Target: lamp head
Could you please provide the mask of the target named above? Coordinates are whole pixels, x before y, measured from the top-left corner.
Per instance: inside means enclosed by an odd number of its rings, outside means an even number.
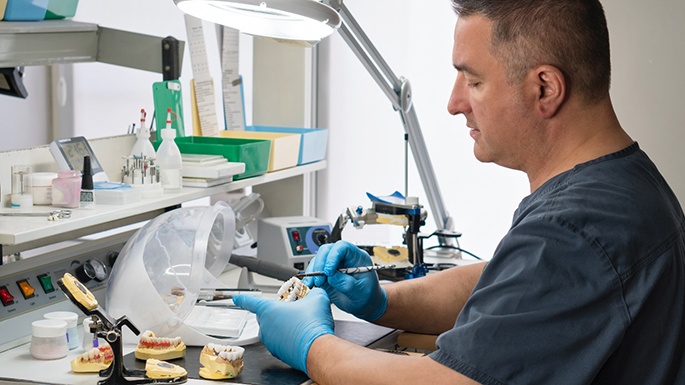
[[[316,0],[174,0],[177,7],[185,13],[197,18],[236,29],[247,34],[299,44],[314,45],[324,38],[331,34],[340,26],[341,20],[340,15],[332,8]]]

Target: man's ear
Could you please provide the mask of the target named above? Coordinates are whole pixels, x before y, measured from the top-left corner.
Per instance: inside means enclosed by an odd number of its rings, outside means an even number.
[[[538,90],[537,105],[538,111],[543,118],[550,118],[557,114],[564,102],[567,96],[567,86],[565,76],[557,67],[549,65],[543,65],[536,68],[533,72],[535,78],[536,86]]]

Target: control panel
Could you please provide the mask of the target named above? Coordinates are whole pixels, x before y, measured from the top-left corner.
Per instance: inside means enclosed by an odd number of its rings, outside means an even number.
[[[127,232],[104,239],[83,240],[62,249],[48,252],[5,265],[0,266],[0,330],[12,330],[12,333],[0,333],[0,352],[8,343],[31,334],[31,322],[42,318],[42,314],[52,311],[61,310],[75,311],[80,316],[84,316],[67,298],[56,282],[67,272],[77,277],[90,291],[99,296],[98,301],[104,301],[104,292],[111,269],[119,252],[123,247],[131,234]]]
[[[322,244],[328,243],[331,230],[330,224],[317,218],[307,217],[274,217],[259,220],[257,234],[258,240],[257,257],[304,271],[309,261],[316,253]]]

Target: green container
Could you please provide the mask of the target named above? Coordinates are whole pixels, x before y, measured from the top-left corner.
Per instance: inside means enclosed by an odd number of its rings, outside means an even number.
[[[266,173],[269,165],[269,160],[271,145],[271,140],[246,139],[213,137],[191,136],[174,138],[176,143],[182,153],[191,154],[198,154],[221,155],[231,162],[240,162],[245,164],[245,172],[234,176],[234,180],[242,179],[259,175]],[[154,143],[155,150],[161,145],[161,140]]]
[[[45,17],[46,20],[51,19],[59,19],[70,18],[74,16],[76,12],[78,4],[78,0],[49,0]]]

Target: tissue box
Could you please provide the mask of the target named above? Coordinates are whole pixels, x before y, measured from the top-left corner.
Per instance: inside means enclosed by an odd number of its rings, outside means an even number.
[[[265,132],[300,134],[301,138],[297,165],[301,165],[318,161],[325,159],[327,147],[328,134],[328,130],[323,128],[308,128],[286,127],[264,126],[248,126],[245,131]]]
[[[271,146],[268,171],[270,172],[292,167],[298,165],[298,157],[300,146],[301,136],[288,133],[260,132],[248,131],[236,131],[229,130],[225,131],[220,131],[220,136],[226,138],[257,139],[260,140],[270,140]]]

